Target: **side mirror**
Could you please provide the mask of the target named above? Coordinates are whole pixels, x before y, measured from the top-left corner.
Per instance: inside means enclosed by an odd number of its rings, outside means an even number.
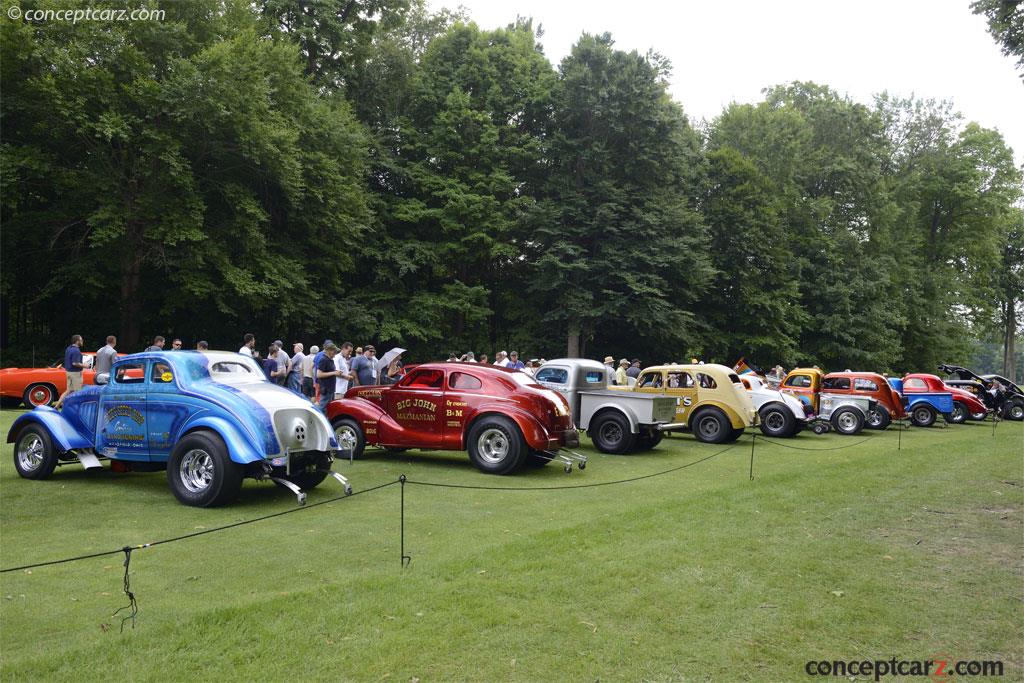
[[[97,385],[104,385],[108,384],[109,380],[109,373],[98,373],[94,378],[94,383]]]

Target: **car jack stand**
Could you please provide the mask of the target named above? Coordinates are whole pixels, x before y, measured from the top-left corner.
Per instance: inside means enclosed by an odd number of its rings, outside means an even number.
[[[342,484],[344,488],[345,495],[352,495],[353,491],[352,487],[348,480],[342,475],[336,472],[328,471],[327,474],[334,478]]]
[[[290,490],[296,495],[298,504],[304,506],[307,498],[306,493],[301,490],[301,488],[291,481],[283,478],[270,475],[267,477],[279,485]]]
[[[559,452],[555,453],[548,451],[541,451],[544,455],[548,456],[549,461],[557,461],[563,464],[564,470],[566,474],[571,473],[573,465],[576,461],[572,458]]]

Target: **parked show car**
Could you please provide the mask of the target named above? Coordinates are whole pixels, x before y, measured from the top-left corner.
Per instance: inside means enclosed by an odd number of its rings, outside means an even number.
[[[749,393],[731,368],[716,364],[673,364],[646,368],[641,372],[632,391],[639,393],[666,395],[676,400],[675,424],[671,428],[691,431],[698,440],[709,443],[721,443],[735,441],[748,428],[759,424],[759,417]]]
[[[872,410],[876,408],[877,400],[867,395],[860,395],[856,393],[842,393],[836,389],[849,386],[850,380],[831,374],[827,378],[819,368],[796,368],[788,373],[780,385],[783,392],[792,394],[811,408],[814,416],[812,427],[816,434],[826,431],[831,427],[841,434],[850,435],[857,434],[863,429]]]
[[[540,385],[527,373],[494,366],[463,363],[426,363],[415,367],[397,384],[385,386],[361,386],[350,389],[344,397],[328,404],[327,415],[342,448],[351,449],[356,458],[361,456],[366,445],[378,445],[390,450],[420,449],[468,451],[471,460],[483,473],[510,474],[528,462],[544,464],[554,459],[560,460],[569,471],[574,461],[583,469],[586,459],[565,450],[579,446],[579,439],[565,399]]]
[[[653,448],[661,441],[664,430],[672,428],[677,402],[670,397],[633,393],[627,386],[605,389],[607,368],[602,364],[589,359],[564,358],[546,362],[536,373],[538,383],[558,393],[567,401],[574,422],[581,430],[585,430],[597,449],[606,453],[620,454]]]
[[[805,428],[812,412],[805,404],[793,396],[769,387],[765,379],[753,373],[739,375],[740,380],[749,393],[753,404],[757,411],[760,419],[760,429],[766,436],[779,437],[793,437]]]
[[[865,420],[865,428],[884,431],[890,424],[892,420],[905,418],[901,396],[889,384],[885,377],[879,373],[846,371],[829,373],[822,378],[822,390],[832,394],[863,397],[876,401],[869,407]]]
[[[956,379],[944,380],[947,386],[969,392],[985,404],[988,411],[1010,420],[1019,421],[1024,420],[1024,389],[1009,379],[996,374],[979,375],[964,367],[954,365],[942,364],[937,368],[946,374],[955,375]],[[974,412],[970,417],[976,420],[983,420],[987,414]],[[1002,386],[1001,392],[995,382]]]
[[[98,376],[99,386],[87,387],[66,397],[61,412],[44,405],[22,415],[12,424],[7,440],[15,443],[14,460],[18,473],[26,479],[46,479],[58,465],[79,461],[87,468],[102,467],[99,458],[110,459],[112,471],[166,471],[170,489],[182,504],[204,507],[229,503],[237,496],[244,477],[271,480],[295,493],[300,503],[305,503],[306,492],[331,475],[352,491],[344,477],[330,470],[337,443],[329,423],[307,400],[266,380],[261,368],[252,358],[232,352],[146,352],[117,359],[108,378],[105,373]]]
[[[906,375],[903,379],[889,378],[888,381],[892,388],[901,394],[905,412],[910,418],[912,424],[919,427],[928,427],[934,424],[939,415],[943,415],[948,421],[952,421],[954,403],[952,394],[945,386],[941,378],[929,374],[915,373]]]
[[[0,371],[0,394],[4,407],[16,407],[21,403],[30,408],[42,405],[51,405],[66,389],[67,381],[62,358],[45,368],[5,368]],[[95,356],[95,352],[83,352],[83,359],[86,367],[83,371],[83,385],[93,385],[95,373],[92,369],[92,361]]]

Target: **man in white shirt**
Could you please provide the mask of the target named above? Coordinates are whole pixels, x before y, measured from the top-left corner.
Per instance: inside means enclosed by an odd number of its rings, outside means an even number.
[[[239,349],[239,353],[252,357],[254,356],[253,351],[255,347],[255,336],[251,333],[246,333],[244,336],[244,341],[243,346]]]
[[[341,347],[341,352],[334,356],[335,367],[341,373],[337,377],[335,394],[342,397],[350,387],[350,382],[355,376],[350,367],[349,360],[352,354],[353,346],[351,342],[344,342]]]
[[[494,361],[493,365],[500,367],[508,367],[508,352],[504,350],[497,352],[495,363]]]

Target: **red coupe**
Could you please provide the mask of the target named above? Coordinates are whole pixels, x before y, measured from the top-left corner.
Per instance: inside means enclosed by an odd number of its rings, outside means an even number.
[[[565,397],[539,385],[526,373],[493,366],[458,363],[427,363],[416,367],[395,385],[355,387],[327,406],[327,415],[333,426],[341,449],[351,450],[357,458],[367,444],[381,446],[389,450],[419,449],[468,450],[470,459],[483,472],[497,474],[512,473],[528,462],[544,464],[556,458],[566,464],[568,470],[574,460],[582,467],[585,461],[575,460],[559,452],[562,447],[578,447],[579,439]]]

